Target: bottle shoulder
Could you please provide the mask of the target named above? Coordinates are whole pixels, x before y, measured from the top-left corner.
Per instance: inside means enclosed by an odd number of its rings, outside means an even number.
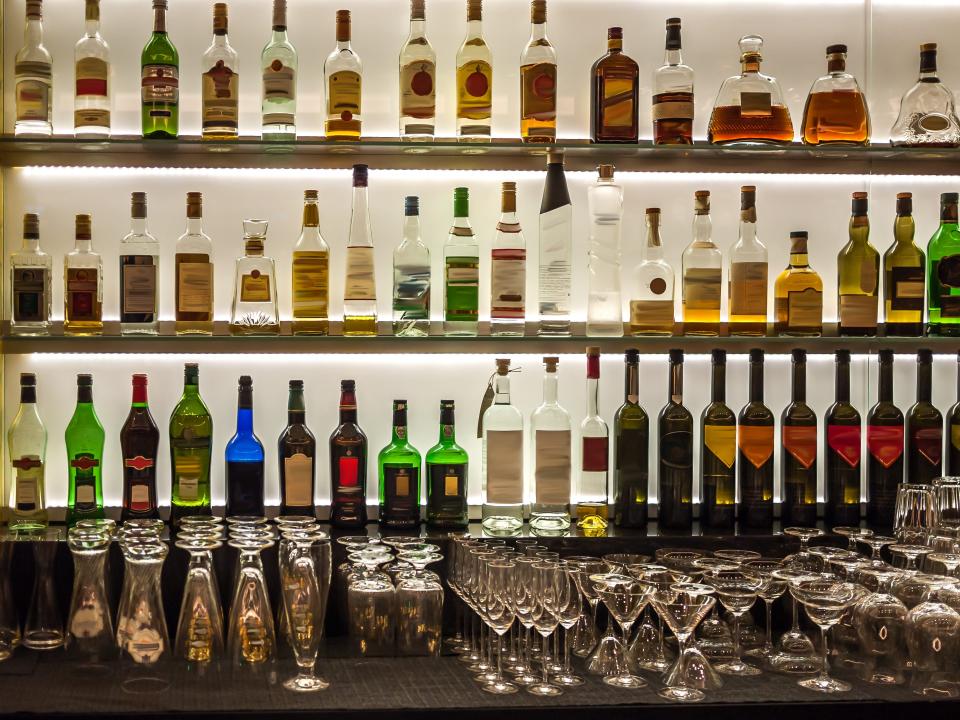
[[[817,425],[817,414],[805,402],[793,401],[784,410],[781,417],[782,424],[787,425]]]
[[[738,419],[741,424],[752,425],[773,425],[774,421],[774,416],[769,408],[759,401],[750,401],[740,411]]]
[[[705,424],[735,425],[737,417],[735,413],[724,402],[712,402],[704,409],[701,417]]]
[[[842,402],[838,401],[830,405],[825,412],[825,421],[827,424],[850,425],[855,425],[859,427],[861,419],[860,413],[856,409],[851,403],[844,401]]]
[[[175,46],[170,40],[166,33],[154,33],[150,38],[144,47],[141,56],[142,64],[156,64],[179,65],[179,56]]]

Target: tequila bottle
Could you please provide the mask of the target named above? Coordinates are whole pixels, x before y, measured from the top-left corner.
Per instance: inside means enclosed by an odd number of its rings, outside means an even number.
[[[343,331],[343,335],[377,335],[377,313],[374,252],[368,205],[368,169],[366,165],[353,165],[353,195],[348,244],[346,250],[346,270]]]
[[[212,241],[202,230],[202,193],[188,191],[186,212],[187,218],[185,232],[176,241],[175,256],[175,326],[177,334],[212,334],[213,326],[214,277],[212,259]]]
[[[883,256],[883,283],[885,334],[889,336],[921,336],[923,332],[924,299],[926,292],[926,255],[915,243],[915,225],[912,213],[913,206],[911,193],[897,193],[896,216],[894,228],[894,241]]]
[[[940,226],[931,238],[927,247],[927,267],[928,317],[930,333],[935,335],[954,336],[960,335],[960,225],[958,225],[958,193],[942,193],[940,207]]]
[[[102,312],[102,285],[103,277],[101,256],[93,250],[92,241],[91,216],[87,214],[76,215],[75,230],[76,243],[74,249],[64,257],[64,333],[71,335],[100,335],[103,329]]]
[[[606,528],[608,515],[609,429],[599,413],[600,350],[596,347],[587,347],[587,379],[586,383],[587,413],[580,426],[581,444],[581,470],[579,480],[577,510],[577,525],[585,530],[596,531]]]
[[[42,0],[28,0],[26,4],[26,22],[23,47],[16,53],[14,69],[16,119],[15,124],[15,136],[48,136],[53,133],[52,120],[52,60],[50,54],[43,44]]]
[[[712,222],[710,216],[710,191],[695,191],[695,215],[693,225],[693,240],[682,255],[682,278],[684,335],[716,336],[719,332],[722,273],[722,253],[712,239]]]
[[[171,524],[179,526],[180,519],[188,515],[209,514],[211,510],[211,495],[210,476],[213,427],[212,416],[200,395],[198,365],[193,362],[184,365],[184,383],[182,396],[172,412],[169,423],[169,436],[171,476]]]
[[[546,35],[546,0],[531,0],[531,34],[520,60],[520,137],[525,142],[552,143],[556,141],[557,64],[557,53]]]
[[[524,238],[516,212],[516,182],[504,182],[502,186],[501,214],[491,252],[491,335],[523,336],[525,329],[526,283],[526,250]]]
[[[623,187],[614,181],[614,165],[599,165],[597,182],[588,188],[588,207],[591,220],[589,245],[588,282],[588,300],[586,334],[590,336],[619,337],[623,335],[622,305],[620,287],[620,253],[623,210]]]
[[[868,106],[855,77],[846,71],[846,45],[839,44],[827,47],[828,74],[815,81],[807,97],[802,120],[802,139],[805,144],[818,145],[868,145],[870,140],[870,122]]]
[[[215,2],[213,20],[213,41],[202,57],[202,138],[210,140],[236,139],[238,133],[238,108],[239,88],[238,55],[229,42],[227,4]]]
[[[539,335],[570,335],[570,305],[572,249],[572,218],[573,212],[564,172],[563,157],[562,153],[552,152],[548,154],[548,165],[539,219],[539,267],[538,284],[539,316]]]
[[[956,147],[960,142],[960,122],[956,114],[953,92],[940,81],[937,70],[937,43],[926,43],[920,47],[920,68],[918,81],[906,92],[901,100],[899,114],[890,132],[890,143],[895,146],[912,145],[926,147]]]
[[[477,332],[479,297],[479,248],[469,220],[469,197],[467,188],[459,187],[454,190],[454,222],[444,247],[445,284],[444,289],[444,335],[476,336]]]
[[[652,108],[654,139],[654,144],[692,144],[694,108],[694,72],[688,65],[684,64],[681,55],[681,18],[669,18],[666,22],[666,35],[664,64],[655,71],[653,81],[653,103]]]
[[[384,527],[397,528],[414,528],[420,525],[420,495],[422,462],[420,453],[409,441],[407,425],[407,400],[393,400],[393,429],[390,443],[381,450],[378,457],[379,493],[379,524]]]
[[[571,422],[569,414],[558,402],[558,382],[557,369],[559,357],[546,357],[542,359],[546,369],[543,382],[543,402],[531,415],[530,423],[531,445],[534,467],[533,478],[534,484],[530,518],[530,528],[543,532],[561,532],[570,527],[571,461]]]
[[[268,224],[266,220],[243,220],[244,234],[244,255],[236,260],[234,291],[230,327],[231,333],[237,335],[277,335],[280,330],[277,297],[275,264],[272,258],[264,256],[264,245]]]
[[[358,139],[361,133],[361,89],[362,67],[359,57],[351,48],[351,16],[349,10],[337,10],[336,15],[336,47],[327,58],[324,64],[324,69],[327,103],[325,127],[326,136],[331,139]]]
[[[159,242],[147,229],[147,208],[146,193],[134,192],[131,196],[131,230],[120,242],[120,311],[121,333],[157,335],[159,326],[158,276],[159,272]]]
[[[44,531],[48,524],[46,505],[45,472],[45,456],[47,440],[47,432],[38,412],[36,390],[36,376],[32,373],[20,373],[20,405],[7,434],[7,446],[12,468],[12,482],[9,493],[9,512],[8,527],[11,532],[31,533]]]
[[[482,31],[482,0],[467,0],[467,31],[466,36],[457,53],[456,66],[457,132],[460,141],[490,141],[491,132],[493,61],[491,52],[484,39]]]
[[[302,231],[293,251],[292,269],[293,329],[294,334],[307,334],[324,335],[328,334],[329,276],[329,248],[319,230],[318,190],[305,190]]]
[[[295,48],[290,41],[287,32],[287,0],[273,0],[272,37],[261,53],[262,93],[261,115],[262,121],[262,139],[270,141],[287,141],[296,139],[296,121],[297,99],[296,90],[298,66],[298,56]]]
[[[482,525],[486,531],[492,533],[515,534],[522,528],[524,516],[524,505],[523,415],[511,402],[509,376],[510,359],[497,359],[494,380],[494,402],[484,413],[481,420],[482,432],[482,466],[483,488]]]
[[[767,248],[757,237],[756,214],[756,187],[744,185],[741,189],[740,231],[738,241],[730,251],[729,282],[729,299],[730,333],[734,335],[764,335],[766,331],[767,311],[768,259]]]
[[[102,479],[102,467],[105,433],[94,408],[92,394],[93,378],[88,374],[79,374],[77,378],[77,401],[75,409],[65,431],[65,441],[68,467],[67,524],[73,526],[79,519],[104,518]]]
[[[45,335],[49,332],[52,304],[52,257],[40,249],[39,238],[39,216],[29,213],[23,216],[23,237],[21,249],[10,254],[11,282],[11,309],[10,332],[16,335]]]
[[[429,249],[422,241],[419,212],[419,196],[407,196],[405,200],[403,238],[393,254],[393,331],[396,336],[419,337],[429,336],[430,328],[430,294],[431,262]]]
[[[852,212],[849,227],[849,241],[839,252],[837,261],[838,271],[838,290],[839,334],[849,336],[872,336],[877,334],[878,301],[880,280],[880,254],[869,241],[869,221],[867,213],[867,192],[854,192],[852,202]]]
[[[166,28],[165,17],[168,4],[167,0],[153,0],[154,20],[154,30],[141,55],[141,115],[142,133],[145,138],[177,138],[179,125],[179,59],[177,50],[169,38]]]
[[[636,62],[623,53],[623,30],[619,27],[611,27],[608,31],[608,52],[594,63],[591,72],[591,141],[598,143],[636,143],[638,139],[638,120],[639,70]]]
[[[307,426],[305,418],[304,385],[303,380],[289,380],[288,414],[287,425],[278,439],[278,452],[281,504],[280,515],[315,516],[316,512],[314,503],[316,468],[316,439]]]
[[[674,330],[674,296],[675,274],[673,267],[664,260],[660,234],[661,208],[647,208],[645,213],[646,217],[646,240],[641,261],[634,271],[634,286],[630,301],[629,331],[632,336],[658,335],[672,335]]]
[[[435,83],[436,75],[436,54],[426,35],[425,0],[411,0],[410,25],[409,35],[401,50],[399,62],[400,114],[400,137],[409,140],[431,140],[435,131],[436,99]]]
[[[74,51],[75,69],[74,128],[76,137],[81,138],[109,137],[111,127],[111,109],[110,78],[111,72],[109,47],[100,34],[100,0],[85,0],[85,35],[76,43]]]
[[[775,307],[775,330],[778,335],[808,337],[822,335],[823,297],[823,283],[818,273],[809,266],[808,245],[808,233],[804,231],[790,232],[791,246],[789,264],[778,276],[774,285]]]
[[[469,511],[467,493],[469,458],[467,452],[456,443],[455,428],[455,404],[453,400],[440,400],[440,430],[438,443],[428,451],[425,458],[426,470],[426,495],[427,501],[426,514],[428,526],[437,527],[465,528],[469,521]]]

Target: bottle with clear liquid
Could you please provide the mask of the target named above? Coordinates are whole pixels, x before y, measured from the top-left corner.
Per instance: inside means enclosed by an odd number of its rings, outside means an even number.
[[[49,330],[52,308],[52,256],[41,250],[39,240],[39,218],[37,214],[28,213],[23,216],[23,238],[21,248],[10,255],[10,269],[11,306],[10,333],[16,335],[47,335]]]
[[[83,37],[76,43],[74,51],[75,69],[74,126],[75,136],[79,138],[100,138],[109,137],[111,126],[111,71],[109,47],[100,34],[100,0],[85,0],[85,31]]]
[[[92,222],[90,214],[80,214],[75,217],[76,241],[74,249],[64,257],[64,333],[70,335],[101,335],[103,330],[102,311],[102,291],[103,281],[102,258],[92,248]]]
[[[147,208],[146,193],[134,192],[131,196],[131,230],[120,242],[120,311],[121,333],[126,334],[157,335],[159,327],[159,308],[158,287],[159,265],[159,242],[147,229]]]
[[[393,254],[393,331],[395,336],[416,337],[428,337],[430,330],[430,310],[431,266],[430,252],[422,239],[419,212],[419,196],[407,196],[405,200],[403,238]]]
[[[483,489],[482,524],[486,532],[510,534],[518,533],[524,522],[524,468],[523,451],[524,435],[522,414],[511,402],[509,377],[510,359],[496,359],[497,370],[493,380],[495,402],[482,415],[482,467]]]
[[[349,236],[346,252],[346,277],[345,281],[343,335],[377,335],[377,311],[374,254],[368,203],[368,165],[358,164],[353,166],[353,194]]]
[[[327,335],[329,325],[328,315],[329,297],[329,247],[320,233],[319,224],[318,190],[305,190],[302,231],[293,251],[292,270],[292,295],[293,317],[292,328],[294,334]]]
[[[469,219],[469,197],[467,188],[459,187],[454,189],[454,222],[444,247],[444,335],[476,336],[479,313],[479,247]]]
[[[262,122],[262,139],[266,141],[287,141],[296,140],[296,128],[298,55],[296,49],[289,40],[287,29],[287,0],[273,0],[272,36],[261,54],[262,92],[261,114]]]
[[[556,141],[557,65],[557,53],[546,35],[546,0],[531,0],[531,34],[520,60],[520,135],[523,142],[552,143]]]
[[[955,101],[952,91],[939,80],[937,69],[937,43],[927,43],[920,46],[920,68],[918,81],[906,92],[901,100],[899,114],[890,132],[890,143],[894,146],[955,147],[960,143],[960,124],[955,109]]]
[[[682,278],[684,334],[714,336],[719,335],[722,273],[722,253],[712,239],[712,222],[710,216],[710,192],[701,190],[695,192],[695,215],[693,225],[693,240],[682,255]]]
[[[741,194],[740,231],[738,241],[730,250],[729,281],[729,322],[731,335],[762,335],[766,334],[768,275],[768,258],[767,247],[757,238],[756,199],[756,188],[752,186],[742,186]]]
[[[525,329],[526,287],[526,248],[525,241],[516,212],[516,182],[504,182],[502,186],[501,214],[491,252],[491,335],[508,336],[523,336]]]
[[[264,246],[268,225],[266,220],[247,219],[243,221],[244,235],[244,255],[236,260],[233,303],[231,312],[230,333],[236,335],[277,335],[280,330],[276,283],[276,272],[274,260],[264,255]]]
[[[399,61],[400,115],[399,136],[406,140],[429,140],[433,138],[435,130],[436,100],[435,82],[436,76],[436,54],[426,35],[425,0],[411,0],[410,29],[408,37],[401,50]]]
[[[674,292],[675,280],[675,272],[672,266],[664,260],[660,234],[661,213],[659,208],[647,208],[645,212],[646,218],[646,240],[641,261],[634,271],[634,286],[630,298],[629,333],[633,336],[659,335],[668,336],[673,334],[675,322]]]
[[[540,320],[538,335],[570,336],[570,311],[572,248],[572,222],[573,210],[565,177],[562,153],[549,152],[547,171],[539,219],[539,260],[538,295]]]
[[[880,254],[869,241],[868,197],[866,192],[854,192],[852,200],[852,211],[849,227],[849,241],[839,252],[837,261],[838,273],[838,300],[839,322],[838,332],[842,336],[873,336],[877,334],[878,305],[880,281]]]
[[[239,90],[238,55],[229,42],[227,4],[215,2],[213,18],[213,41],[201,59],[202,79],[202,101],[201,110],[203,139],[212,140],[236,139],[238,132],[238,108]]]
[[[489,142],[491,133],[493,61],[491,52],[483,37],[482,26],[482,0],[467,0],[467,31],[466,36],[458,51],[456,61],[457,134],[460,141],[477,142]]]
[[[653,103],[652,107],[654,144],[679,144],[688,145],[693,143],[694,93],[694,73],[691,67],[683,63],[681,55],[681,18],[669,18],[666,22],[666,35],[664,64],[655,71],[653,79]]]
[[[9,502],[10,512],[8,526],[11,532],[31,533],[44,531],[48,524],[45,483],[45,459],[47,432],[38,412],[36,389],[36,376],[32,373],[20,373],[20,405],[7,434],[7,448],[12,467],[12,483],[10,487]]]
[[[530,513],[530,526],[538,531],[561,532],[570,527],[571,461],[571,420],[569,414],[558,402],[558,357],[544,357],[543,403],[531,414],[530,425],[531,445],[534,467],[533,471],[534,497]]]
[[[620,253],[623,210],[623,187],[614,181],[614,165],[599,165],[597,182],[588,188],[588,205],[591,221],[590,228],[588,274],[588,301],[586,335],[593,337],[621,337],[623,333],[622,305],[620,287]]]
[[[49,52],[43,44],[42,0],[26,0],[26,22],[23,47],[16,54],[14,69],[15,81],[15,136],[48,136],[53,134],[52,119],[52,60]]]
[[[584,530],[599,531],[607,527],[608,521],[609,427],[599,414],[600,349],[596,347],[587,347],[587,379],[586,383],[587,413],[580,426],[581,444],[581,469],[578,488],[577,525]]]
[[[354,51],[351,46],[351,15],[349,10],[336,10],[336,47],[327,58],[324,64],[324,70],[327,106],[326,111],[325,130],[327,138],[344,140],[359,139],[361,132],[361,94],[362,68],[359,56]]]

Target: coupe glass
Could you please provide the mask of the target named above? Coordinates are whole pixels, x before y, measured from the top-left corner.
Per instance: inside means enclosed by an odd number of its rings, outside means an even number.
[[[219,591],[212,563],[212,552],[222,546],[222,541],[215,539],[189,536],[187,531],[182,531],[178,537],[175,546],[189,552],[189,562],[174,647],[175,656],[188,662],[205,663],[220,658],[223,651],[223,618]]]
[[[757,573],[741,569],[736,570],[724,570],[705,574],[703,579],[705,584],[712,586],[724,607],[734,617],[733,640],[734,645],[732,659],[716,666],[717,671],[725,674],[747,676],[760,674],[760,670],[742,661],[741,650],[740,624],[742,616],[751,609],[763,584],[763,578]]]
[[[792,526],[783,529],[783,534],[788,536],[797,538],[800,542],[800,548],[798,554],[805,554],[809,548],[809,541],[814,538],[822,536],[825,532],[819,528],[796,526]]]
[[[687,680],[692,667],[709,667],[706,659],[688,642],[696,627],[708,614],[716,602],[715,598],[707,594],[685,593],[680,585],[671,590],[657,590],[649,597],[653,607],[677,638],[679,650],[676,666],[667,676],[667,686],[658,692],[658,696],[677,702],[698,702],[704,699],[705,695],[702,690]]]
[[[653,589],[651,585],[637,582],[629,583],[601,584],[598,594],[613,618],[617,621],[621,629],[623,648],[629,647],[631,628],[647,603]],[[603,678],[604,683],[617,687],[632,689],[645,687],[646,683],[641,677],[631,674],[625,666],[621,673],[614,675],[608,675]]]
[[[827,631],[839,622],[844,613],[857,599],[857,588],[855,584],[827,578],[817,578],[806,580],[799,580],[790,584],[789,588],[792,596],[803,605],[809,617],[821,629],[822,654],[820,672],[816,677],[800,680],[797,684],[808,689],[826,693],[846,692],[852,688],[849,683],[831,678],[828,673]]]
[[[287,635],[293,650],[299,674],[283,683],[286,689],[297,692],[313,692],[325,689],[330,685],[315,674],[315,666],[325,618],[327,585],[320,580],[327,571],[322,567],[318,568],[312,547],[316,543],[328,544],[326,537],[308,538],[293,539],[282,543],[279,560],[282,597],[288,631]]]
[[[857,548],[857,541],[862,537],[868,537],[874,534],[872,530],[866,528],[862,528],[858,526],[840,526],[832,528],[833,533],[847,538],[848,542],[848,549],[855,552]]]
[[[228,637],[228,653],[233,663],[240,666],[256,666],[273,660],[275,655],[276,639],[273,615],[261,557],[262,550],[273,546],[274,541],[267,537],[232,537],[228,544],[239,551],[239,567],[230,610]],[[229,524],[232,518],[227,518]]]
[[[952,576],[956,577],[960,566],[960,554],[945,552],[935,552],[927,555],[924,562],[925,570],[931,573]]]
[[[610,573],[624,573],[628,565],[647,563],[651,560],[651,556],[631,553],[610,553],[602,556],[602,560],[607,566]]]
[[[897,491],[894,517],[893,534],[902,544],[923,544],[931,530],[935,529],[937,522],[936,508],[933,490],[930,485],[914,483],[903,483],[898,486]]]
[[[759,559],[762,557],[761,553],[755,551],[740,549],[721,549],[714,552],[715,557],[735,563],[739,566],[748,561]]]
[[[895,544],[897,541],[895,537],[873,534],[875,535],[861,535],[856,538],[857,541],[868,546],[871,551],[871,560],[873,564],[883,564],[882,551],[884,547]]]
[[[921,544],[915,544],[897,543],[889,546],[892,562],[894,566],[909,572],[919,572],[921,566],[924,559],[933,549]]]
[[[799,603],[791,592],[791,609],[792,623],[791,628],[782,635],[778,642],[778,651],[771,660],[774,669],[784,673],[807,674],[820,670],[821,666],[815,647],[807,635],[801,630],[799,622]],[[782,568],[771,573],[771,577],[788,583],[788,590],[790,584],[815,578],[816,574],[809,570],[794,568]]]
[[[495,677],[481,687],[484,691],[494,694],[512,694],[518,691],[518,686],[505,680],[502,671],[502,649],[501,640],[515,620],[514,599],[514,587],[517,564],[511,562],[495,560],[486,565],[484,576],[481,581],[486,587],[482,616],[484,621],[496,635],[497,659]]]

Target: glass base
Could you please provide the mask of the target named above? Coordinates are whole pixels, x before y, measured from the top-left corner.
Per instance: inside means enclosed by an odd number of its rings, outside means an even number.
[[[607,676],[603,678],[603,682],[608,685],[628,689],[636,689],[646,687],[647,683],[639,676],[629,675],[623,675]]]
[[[620,674],[631,669],[629,665],[629,657],[624,651],[622,643],[615,636],[607,634],[600,639],[593,653],[589,658],[587,668],[589,673],[602,676]]]
[[[722,674],[742,676],[753,676],[761,674],[761,670],[746,663],[741,660],[737,659],[716,665],[715,669]]]
[[[843,681],[833,679],[827,676],[820,676],[798,681],[798,685],[807,689],[827,693],[847,692],[851,690],[851,684]]]
[[[565,687],[574,687],[582,685],[586,682],[583,678],[571,673],[572,674],[559,674],[553,678],[555,682]]]
[[[668,687],[688,687],[703,690],[714,690],[723,687],[724,683],[722,679],[704,655],[695,647],[689,647],[684,650],[671,670],[664,676],[663,681]]]
[[[283,685],[285,689],[297,692],[313,692],[329,688],[329,683],[315,676],[303,675],[299,675],[286,681]]]
[[[535,695],[547,697],[548,696],[556,696],[563,694],[563,690],[556,686],[540,682],[538,683],[527,687],[527,692]]]
[[[38,631],[25,632],[22,641],[23,646],[29,649],[36,650],[51,650],[63,646],[64,642],[64,634],[58,630]]]
[[[518,692],[518,687],[512,683],[502,680],[498,681],[495,681],[485,684],[480,688],[484,691],[493,694],[512,694]]]
[[[705,698],[705,694],[701,691],[694,688],[681,687],[678,686],[674,687],[667,687],[658,692],[659,697],[676,702],[687,703],[700,702]]]

